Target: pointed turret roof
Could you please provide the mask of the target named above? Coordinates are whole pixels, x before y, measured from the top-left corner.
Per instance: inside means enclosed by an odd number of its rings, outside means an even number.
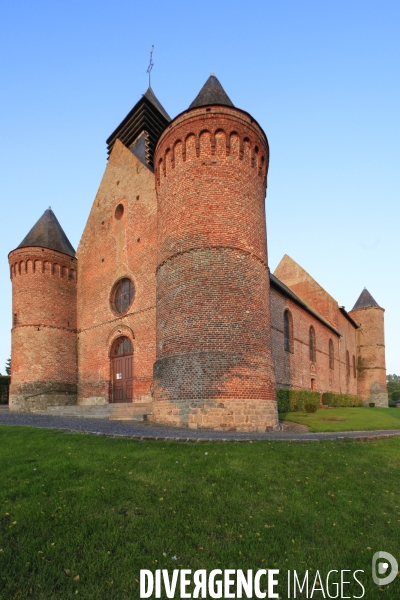
[[[188,108],[190,109],[204,106],[215,105],[224,105],[234,107],[233,104],[215,75],[211,74],[195,99]]]
[[[358,299],[352,310],[356,310],[371,307],[378,307],[380,308],[378,304],[366,288],[365,287]]]
[[[70,256],[75,256],[75,251],[61,226],[50,207],[43,214],[17,248],[31,247],[29,246],[46,248],[52,250],[63,253]]]

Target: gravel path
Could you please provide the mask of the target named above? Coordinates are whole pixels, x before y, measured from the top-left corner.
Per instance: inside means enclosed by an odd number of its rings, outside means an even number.
[[[228,441],[237,442],[259,440],[310,441],[344,439],[368,440],[376,438],[399,436],[400,430],[384,430],[353,432],[303,433],[288,431],[261,433],[220,432],[209,430],[196,430],[170,427],[148,422],[140,422],[112,421],[105,419],[62,417],[47,415],[24,414],[12,413],[4,409],[0,409],[0,424],[14,426],[24,426],[53,429],[114,437],[120,437],[133,438],[141,440],[149,440],[193,442]]]

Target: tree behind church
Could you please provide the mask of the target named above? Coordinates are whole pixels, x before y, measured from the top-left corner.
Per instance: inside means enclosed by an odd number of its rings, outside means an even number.
[[[6,363],[5,369],[6,371],[6,375],[0,375],[0,404],[8,404],[9,389],[11,370],[11,359],[9,358]]]
[[[400,375],[392,374],[388,374],[387,377],[387,386],[389,398],[389,400],[393,402],[400,399]]]

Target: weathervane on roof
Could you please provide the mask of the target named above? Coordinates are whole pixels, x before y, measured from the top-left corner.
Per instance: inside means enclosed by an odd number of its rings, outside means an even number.
[[[151,82],[150,84],[151,78],[151,71],[154,65],[152,58],[152,55],[154,50],[154,46],[153,44],[150,53],[150,62],[147,71],[146,71],[149,75],[149,87],[151,87]]]

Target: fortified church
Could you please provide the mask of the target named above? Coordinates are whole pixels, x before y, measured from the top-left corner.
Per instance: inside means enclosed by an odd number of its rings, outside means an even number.
[[[270,148],[264,131],[250,114],[234,106],[216,77],[212,74],[188,109],[171,120],[150,87],[108,139],[109,160],[76,253],[51,209],[47,209],[18,247],[9,254],[13,296],[11,411],[30,412],[60,405],[105,406],[130,414],[147,413],[156,422],[189,427],[259,431],[278,428],[276,388],[310,389],[363,396],[365,402],[387,407],[384,337],[384,311],[365,288],[349,314],[291,257],[285,255],[272,275],[268,268],[265,203]]]

